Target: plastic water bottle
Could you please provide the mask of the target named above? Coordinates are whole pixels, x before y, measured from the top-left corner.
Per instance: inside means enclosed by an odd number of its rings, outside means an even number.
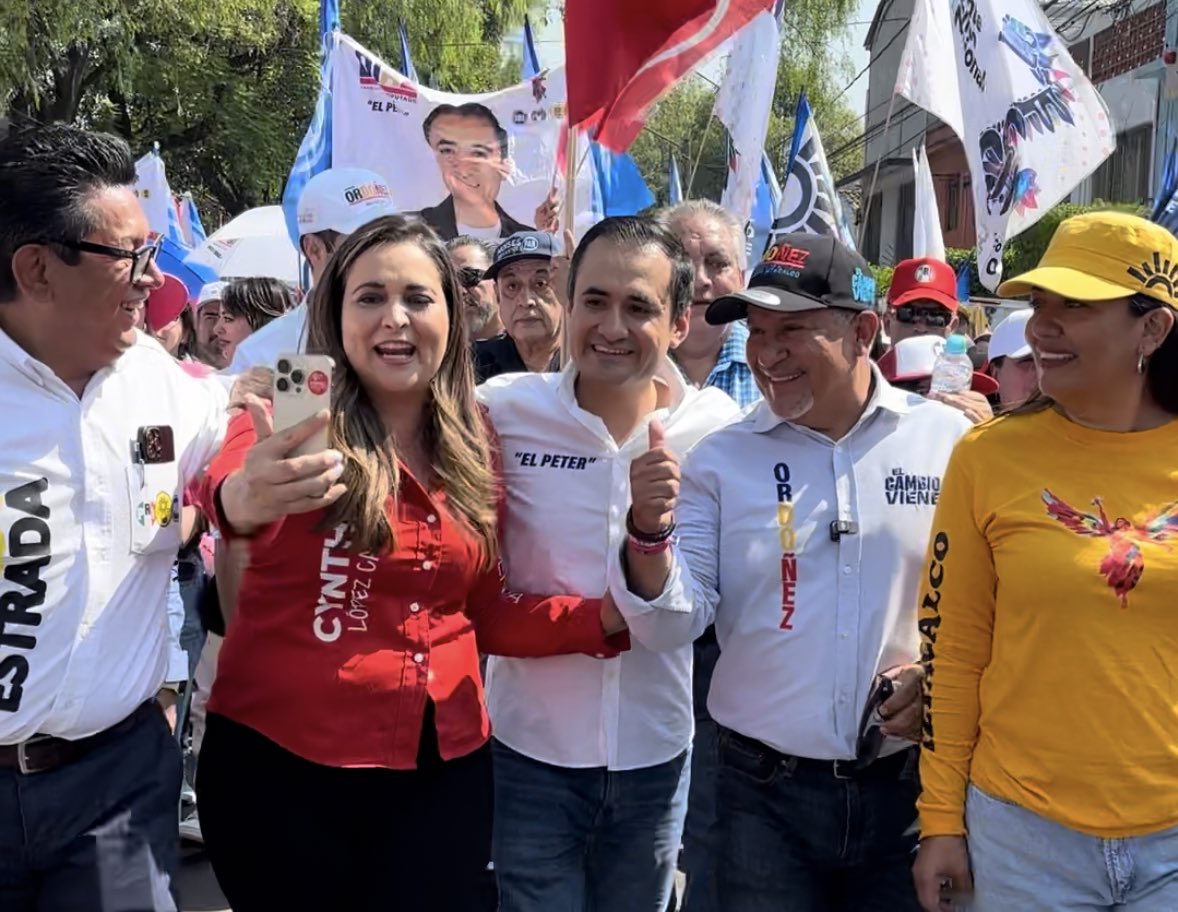
[[[970,389],[973,379],[973,365],[968,353],[967,339],[961,335],[950,335],[933,366],[930,387],[930,392],[951,393],[961,392]]]

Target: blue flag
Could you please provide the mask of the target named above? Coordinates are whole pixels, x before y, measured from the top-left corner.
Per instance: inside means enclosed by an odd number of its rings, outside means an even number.
[[[534,37],[530,23],[530,18],[525,16],[524,30],[523,53],[521,80],[526,81],[538,75],[541,71],[535,46]]]
[[[633,215],[655,204],[655,199],[633,158],[627,154],[614,153],[594,142],[590,147],[595,179],[595,195],[600,194],[600,214],[604,217]]]
[[[971,259],[963,262],[956,273],[956,296],[958,301],[962,303],[968,303],[970,296],[972,269],[973,260]]]
[[[193,247],[198,246],[206,240],[207,235],[202,223],[197,207],[191,195],[184,195],[185,216]]]
[[[1165,162],[1161,185],[1157,194],[1151,218],[1154,222],[1168,229],[1171,233],[1178,234],[1178,139],[1174,139],[1170,152]]]
[[[218,279],[216,272],[211,268],[195,262],[186,262],[185,258],[191,253],[186,246],[177,243],[169,237],[163,237],[156,261],[161,272],[175,276],[184,283],[190,299],[195,299],[204,285]]]
[[[420,84],[411,56],[407,31],[404,23],[402,20],[399,24],[399,31],[402,61],[402,74],[411,81]]]
[[[762,156],[760,176],[746,233],[749,239],[748,260],[751,261],[768,247],[768,241],[780,202],[781,193],[772,164],[767,155],[763,151]]]
[[[331,53],[334,46],[334,35],[339,29],[339,0],[320,0],[321,74],[320,90],[312,117],[300,146],[283,194],[282,204],[289,235],[297,248],[299,239],[297,212],[298,199],[310,178],[330,168],[332,161],[331,136]]]

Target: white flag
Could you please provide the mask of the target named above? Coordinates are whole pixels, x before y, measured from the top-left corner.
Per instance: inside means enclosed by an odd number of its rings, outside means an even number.
[[[730,168],[721,204],[743,224],[750,219],[760,178],[761,158],[767,133],[769,114],[775,89],[780,47],[780,38],[777,22],[772,13],[767,11],[759,14],[737,33],[715,104],[714,113],[729,131],[735,153],[735,167]]]
[[[895,91],[944,121],[961,139],[969,161],[975,201],[979,278],[992,291],[1001,280],[1001,255],[1008,240],[1032,225],[1098,167],[1115,150],[1115,138],[1103,100],[1068,53],[1035,0],[916,0]]]
[[[927,151],[922,144],[920,151],[913,150],[915,177],[914,195],[915,199],[913,256],[919,258],[933,258],[945,261],[946,255],[939,213],[931,171],[927,158]]]
[[[170,211],[174,212],[174,203],[167,179],[163,160],[154,152],[150,152],[136,162],[136,171],[137,175],[135,193],[147,218],[150,230],[158,236],[169,236]]]

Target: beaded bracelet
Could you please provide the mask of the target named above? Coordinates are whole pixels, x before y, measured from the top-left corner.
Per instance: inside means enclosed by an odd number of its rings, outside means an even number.
[[[638,529],[634,524],[631,506],[626,515],[626,529],[631,539],[647,544],[659,544],[669,540],[674,532],[676,525],[673,521],[655,533],[648,533]]]
[[[629,547],[639,554],[649,556],[660,554],[668,550],[671,546],[671,539],[668,538],[656,543],[645,542],[631,536],[628,539]]]

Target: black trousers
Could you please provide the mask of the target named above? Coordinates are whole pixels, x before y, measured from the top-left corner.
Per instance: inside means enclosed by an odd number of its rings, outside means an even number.
[[[497,907],[493,878],[488,872],[493,808],[493,784],[489,744],[468,756],[443,762],[438,755],[432,713],[428,713],[417,770],[347,769],[320,766],[294,755],[249,728],[211,713],[198,765],[197,788],[201,827],[217,879],[234,912],[272,912],[276,910],[371,912],[486,912]]]

